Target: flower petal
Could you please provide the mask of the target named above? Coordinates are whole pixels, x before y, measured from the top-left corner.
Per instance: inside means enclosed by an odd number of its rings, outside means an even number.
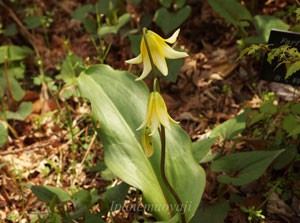
[[[150,125],[151,124],[151,120],[153,115],[154,97],[153,93],[151,93],[149,97],[149,99],[147,107],[147,112],[145,120],[143,122],[136,130],[140,130],[141,129],[147,125]]]
[[[171,44],[175,43],[179,34],[180,30],[181,29],[177,29],[172,36],[167,39],[165,39],[165,42],[167,42]]]
[[[155,111],[160,123],[166,128],[170,128],[169,117],[167,110],[167,108],[163,98],[162,97],[158,92],[155,92],[155,96],[154,101],[155,104],[154,107],[156,111]]]
[[[177,51],[172,48],[168,45],[167,44],[163,44],[162,46],[161,44],[161,47],[163,51],[165,58],[172,59],[176,59],[186,57],[189,55],[185,52],[183,52]]]
[[[154,149],[153,150],[152,136],[149,134],[151,134],[151,130],[150,129],[146,127],[143,133],[142,132],[141,142],[147,157],[148,157],[152,156]]]
[[[140,77],[135,79],[137,80],[136,81],[144,79],[150,72],[152,68],[149,57],[147,54],[143,57],[143,64],[144,68],[142,73]]]
[[[164,57],[165,56],[160,53],[161,52],[154,51],[153,50],[152,54],[155,66],[156,66],[161,73],[165,76],[169,75],[168,74],[168,67],[166,63],[166,61]]]
[[[140,53],[137,57],[127,60],[124,62],[131,64],[137,64],[142,63],[143,59],[142,61],[142,56]]]

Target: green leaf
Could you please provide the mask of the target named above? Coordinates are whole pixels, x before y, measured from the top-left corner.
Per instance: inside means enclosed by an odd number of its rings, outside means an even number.
[[[8,36],[13,36],[17,34],[18,32],[17,27],[15,23],[12,23],[8,25],[3,31],[3,35]]]
[[[287,67],[286,75],[285,78],[287,78],[291,76],[300,70],[300,61],[298,61],[294,63]]]
[[[179,10],[179,11],[173,13],[168,11],[167,9],[163,7],[159,9],[156,11],[154,19],[156,23],[161,29],[164,33],[166,35],[173,31],[181,25],[189,16],[191,12],[191,7],[187,5]]]
[[[275,160],[273,165],[274,169],[279,170],[283,168],[289,164],[294,160],[296,156],[298,151],[297,152],[297,147],[293,145],[291,145],[286,148],[284,148],[284,150]]]
[[[5,144],[7,140],[8,134],[7,130],[3,123],[0,122],[0,147],[1,147]]]
[[[71,54],[66,57],[62,65],[62,68],[60,74],[55,77],[58,79],[63,79],[66,84],[70,84],[74,83],[75,79],[79,74],[82,70],[83,62],[78,56]]]
[[[3,45],[5,46],[0,46],[0,64],[2,64],[5,62],[5,58],[7,58],[9,63],[10,62],[25,59],[32,51],[31,49],[25,46],[21,47],[20,46],[8,45]]]
[[[219,175],[217,179],[220,183],[232,184],[236,186],[247,184],[254,180],[258,179],[265,171],[275,158],[285,150],[277,150],[275,151],[260,151],[242,152],[228,155],[221,158],[212,163],[211,170],[215,172],[221,171],[226,173],[228,175]]]
[[[175,0],[174,5],[174,7],[176,10],[183,7],[185,5],[186,1],[187,0]]]
[[[300,103],[295,103],[297,104],[293,104],[291,110],[292,113],[297,114],[299,115],[300,113]]]
[[[131,14],[127,13],[124,14],[118,18],[118,23],[117,25],[118,29],[119,29],[128,23],[131,19]]]
[[[212,138],[221,136],[223,139],[224,140],[230,140],[232,139],[244,130],[246,126],[247,112],[243,112],[243,113],[233,118],[228,120],[214,128],[210,136]]]
[[[240,26],[240,22],[244,20],[252,21],[252,17],[251,13],[247,10],[247,8],[242,5],[236,0],[226,0],[226,3],[224,3],[224,0],[208,0],[208,2],[215,11],[229,23],[235,26]]]
[[[181,68],[184,63],[184,59],[182,58],[178,58],[180,59],[168,59],[166,60],[168,68],[168,74],[167,76],[163,76],[162,74],[162,78],[171,82],[175,83],[177,79],[177,77]]]
[[[272,101],[268,101],[270,102],[265,102],[261,104],[260,109],[259,107],[260,112],[267,114],[272,115],[276,114],[278,110],[276,105],[274,105]]]
[[[167,203],[167,198],[174,207],[175,203],[173,196],[167,190],[162,180],[160,173],[160,146],[158,132],[153,136],[154,152],[150,159],[147,158],[140,142],[141,132],[135,130],[143,121],[146,114],[149,92],[145,84],[140,81],[135,81],[135,76],[125,71],[116,71],[106,65],[98,65],[91,67],[81,74],[78,80],[79,87],[82,95],[91,101],[94,115],[99,122],[101,127],[99,133],[104,147],[105,155],[104,159],[106,164],[111,171],[125,182],[137,188],[143,192],[144,204],[166,207]],[[184,204],[188,202],[191,206],[186,211],[187,220],[191,219],[199,204],[204,189],[205,173],[201,167],[196,163],[192,155],[190,138],[183,129],[174,124],[166,132],[166,174],[169,181],[180,197]],[[167,220],[171,217],[169,212],[164,208],[158,209],[153,209],[153,213],[157,220]]]
[[[172,2],[172,0],[160,0],[160,3],[165,7],[169,8],[171,6]]]
[[[149,27],[151,25],[153,17],[153,15],[149,13],[145,13],[141,15],[140,22],[140,27]]]
[[[216,223],[223,223],[230,209],[230,207],[228,203],[226,202],[219,202],[217,203],[211,204],[207,204],[205,203],[200,206],[197,211],[190,223],[209,223],[207,222]]]
[[[71,17],[74,19],[77,19],[82,21],[86,18],[87,14],[94,11],[94,6],[90,4],[86,4],[81,7],[77,8],[76,10],[71,13]]]
[[[262,43],[267,43],[269,38],[271,29],[288,30],[290,26],[281,20],[277,18],[272,16],[262,15],[256,15],[253,20],[253,22],[256,28],[258,35],[256,36],[245,38],[244,42],[248,44],[253,43],[257,43],[255,44]]]
[[[288,115],[283,117],[283,128],[289,135],[293,135],[292,134],[294,130],[295,129],[299,126],[299,122],[297,120],[297,116],[292,114],[290,114]]]
[[[33,110],[33,106],[31,102],[22,102],[17,111],[15,112],[7,111],[6,113],[6,117],[7,119],[22,120],[20,121],[24,120],[27,116],[31,114]]]
[[[35,185],[31,186],[30,187],[32,191],[39,199],[40,200],[49,203],[55,198],[59,200],[57,201],[64,202],[71,200],[71,196],[68,193],[61,189],[57,187],[49,186],[33,186]]]
[[[14,99],[14,100],[19,101],[24,97],[25,93],[25,92],[21,87],[18,81],[16,80],[15,75],[22,75],[22,69],[14,68],[12,68],[8,70],[8,73],[9,77],[8,77],[10,85],[12,91],[12,95]],[[7,85],[4,70],[3,66],[1,67],[0,68],[0,96],[4,96],[3,95],[7,88]]]
[[[124,201],[129,189],[129,185],[125,183],[122,183],[109,189],[107,191],[103,193],[101,199],[103,202],[104,207],[101,207],[108,211],[115,211],[121,209],[124,203]]]
[[[118,33],[119,29],[129,22],[131,18],[131,15],[129,13],[125,13],[120,17],[118,19],[118,23],[115,25],[103,25],[99,28],[97,33],[99,37],[109,34],[114,34]]]
[[[135,56],[137,56],[140,52],[140,43],[142,39],[142,35],[129,35],[129,37],[131,49]]]
[[[209,152],[211,147],[214,143],[216,141],[217,137],[213,137],[215,138],[211,138],[205,139],[201,141],[193,142],[192,145],[192,151],[194,159],[198,162],[201,163],[202,160],[206,157]]]
[[[87,33],[92,34],[96,32],[97,28],[97,24],[95,20],[89,18],[85,18],[83,21],[83,23],[84,27],[87,32]]]
[[[78,191],[72,195],[72,202],[74,205],[76,209],[78,209],[89,208],[92,204],[92,199],[89,191],[84,190],[80,190]]]
[[[34,16],[29,16],[25,18],[24,21],[26,25],[27,28],[29,29],[33,29],[38,27],[42,25],[42,19],[40,17]]]
[[[105,223],[102,219],[101,214],[91,214],[87,212],[85,214],[85,219],[84,223],[97,223],[95,222],[100,223]]]

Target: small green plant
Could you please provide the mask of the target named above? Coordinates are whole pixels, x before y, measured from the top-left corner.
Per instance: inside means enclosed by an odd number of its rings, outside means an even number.
[[[11,131],[14,136],[17,137],[17,134],[13,128],[9,124],[7,120],[13,119],[18,120],[23,120],[32,112],[33,108],[31,102],[21,102],[26,92],[22,89],[20,81],[24,79],[25,67],[23,61],[28,55],[32,53],[30,49],[26,47],[22,47],[11,45],[5,45],[0,47],[0,102],[1,106],[0,117],[0,132],[1,138],[0,147],[4,145],[6,141],[8,135],[7,128]]]
[[[262,210],[256,210],[255,207],[248,207],[250,208],[245,207],[241,207],[241,209],[243,212],[248,214],[248,219],[247,217],[248,223],[264,223],[265,216],[262,214]]]
[[[131,20],[131,14],[124,12],[121,8],[122,3],[118,0],[109,0],[105,1],[100,1],[94,5],[90,4],[86,4],[79,8],[74,11],[71,16],[74,19],[80,20],[83,24],[85,29],[93,42],[98,54],[97,60],[102,64],[105,60],[110,50],[112,44],[110,40],[107,39],[110,35],[119,33],[124,26]],[[97,18],[90,17],[87,15],[92,15]]]
[[[287,30],[291,27],[280,19],[274,16],[260,15],[252,15],[250,11],[245,7],[247,6],[256,5],[254,4],[246,4],[246,6],[235,0],[228,0],[226,5],[222,0],[208,0],[209,3],[215,11],[229,23],[233,25],[237,29],[236,35],[242,39],[237,42],[242,48],[247,45],[252,44],[266,43],[268,40],[271,28],[276,29]],[[256,35],[251,37],[248,33],[248,30],[251,30],[251,27],[255,27]],[[255,11],[253,8],[251,11]]]

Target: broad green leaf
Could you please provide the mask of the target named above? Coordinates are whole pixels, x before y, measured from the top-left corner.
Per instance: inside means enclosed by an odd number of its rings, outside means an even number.
[[[273,115],[273,114],[277,113],[277,106],[272,103],[274,102],[272,102],[268,101],[270,102],[265,102],[261,104],[260,109],[259,107],[260,112],[267,114]]]
[[[295,73],[299,71],[300,69],[300,61],[298,61],[294,63],[289,66],[288,67],[287,69],[285,78],[287,78],[291,76]]]
[[[76,10],[71,13],[71,17],[74,19],[82,20],[83,21],[86,17],[88,13],[93,12],[94,12],[94,6],[90,4],[86,4],[81,7],[77,8]]]
[[[118,28],[117,25],[105,25],[107,24],[103,25],[99,28],[97,32],[98,36],[102,37],[108,34],[116,34],[118,32]]]
[[[87,32],[87,33],[92,34],[94,34],[96,32],[97,28],[97,24],[95,20],[89,18],[85,18],[83,21],[83,23],[84,27]]]
[[[177,223],[179,222],[179,217],[180,216],[176,215],[170,219],[166,221],[157,221],[153,223]],[[144,222],[147,223],[151,223],[153,222]],[[136,221],[137,222],[132,222],[135,223],[140,223]]]
[[[244,20],[252,21],[252,17],[251,13],[247,10],[247,8],[240,4],[239,1],[235,0],[226,0],[226,4],[223,0],[208,0],[208,2],[215,11],[229,23],[230,23],[235,26],[240,26],[240,22]]]
[[[0,64],[3,64],[5,61],[6,56],[8,61],[9,62],[25,59],[32,51],[31,49],[25,46],[21,47],[22,46],[7,45],[3,45],[5,46],[0,46]]]
[[[131,14],[127,13],[124,14],[118,18],[118,25],[117,23],[118,29],[119,29],[129,22],[131,18]]]
[[[211,138],[205,139],[201,141],[193,142],[192,145],[192,151],[194,159],[198,162],[201,163],[201,162],[206,156],[209,152],[211,147],[214,143],[216,141],[217,137],[213,137],[215,138]]]
[[[175,13],[169,11],[165,8],[163,7],[159,9],[156,11],[154,19],[156,23],[161,29],[164,33],[166,35],[173,31],[181,25],[189,16],[191,12],[191,7],[187,5],[176,12],[173,12]]]
[[[177,79],[177,77],[179,73],[180,69],[184,63],[184,59],[182,58],[178,58],[180,59],[168,59],[166,60],[168,68],[168,74],[167,76],[163,76],[162,74],[163,79],[165,79],[171,82],[175,83]]]
[[[65,191],[57,187],[49,186],[33,186],[35,185],[31,186],[30,187],[32,191],[40,200],[45,202],[50,203],[53,199],[55,197],[61,202],[65,202],[71,200],[71,196]]]
[[[72,195],[72,202],[74,205],[76,209],[88,208],[90,207],[92,203],[92,199],[89,191],[85,190],[80,190],[78,191]]]
[[[9,77],[10,84],[12,91],[13,98],[17,101],[19,101],[24,97],[25,93],[25,92],[21,87],[18,81],[12,76]]]
[[[24,21],[26,25],[27,28],[29,29],[33,29],[38,27],[42,25],[42,19],[40,17],[34,16],[29,16],[25,18]]]
[[[169,7],[171,6],[172,2],[172,0],[160,0],[160,2],[163,6],[168,8]]]
[[[228,203],[226,202],[217,202],[219,203],[209,204],[205,204],[207,203],[200,205],[200,206],[197,211],[190,223],[210,223],[208,222],[215,223],[223,223],[229,211],[230,207]]]
[[[19,120],[23,120],[29,115],[30,115],[33,110],[33,106],[31,102],[22,102],[17,111],[15,112],[7,111],[6,114],[6,118],[9,119]]]
[[[264,173],[267,168],[277,156],[285,150],[277,150],[275,151],[260,151],[242,152],[228,155],[221,158],[212,163],[211,170],[215,172],[221,171],[226,173],[228,175],[219,175],[218,178],[219,182],[228,184],[232,184],[238,186],[250,183],[252,181],[257,179]]]
[[[294,160],[296,156],[298,151],[297,152],[297,147],[293,145],[291,145],[284,149],[284,150],[275,160],[273,165],[274,169],[278,170],[283,168],[289,164]]]
[[[149,13],[145,13],[141,15],[140,22],[140,27],[149,27],[151,25],[153,17],[153,15]]]
[[[138,34],[140,35],[129,35],[129,37],[131,49],[134,55],[137,56],[140,52],[140,44],[142,39],[142,35]]]
[[[17,34],[18,33],[18,29],[17,28],[16,23],[12,23],[8,25],[8,27],[7,25],[3,31],[3,35],[8,36],[13,36]]]
[[[299,127],[299,122],[296,120],[298,120],[296,115],[290,114],[288,115],[287,115],[283,117],[283,121],[282,126],[283,124],[283,128],[289,135],[293,135],[292,134],[294,130],[295,129]]]
[[[7,140],[8,134],[7,130],[3,123],[0,122],[0,147],[1,147],[5,144]]]
[[[294,114],[300,114],[300,103],[294,103],[296,104],[292,104],[291,108],[291,112]]]
[[[212,138],[221,136],[224,140],[230,140],[236,136],[244,130],[246,126],[247,112],[243,112],[243,113],[233,118],[228,120],[214,128],[210,136]]]
[[[85,214],[85,218],[84,216],[85,220],[84,223],[104,223],[106,222],[102,220],[101,214],[91,214],[88,212],[86,212]]]
[[[169,220],[171,216],[165,207],[168,199],[174,207],[175,203],[173,198],[166,188],[160,176],[160,146],[158,133],[153,137],[154,151],[153,155],[149,160],[146,156],[140,142],[141,132],[135,130],[143,121],[146,115],[149,92],[145,84],[141,81],[135,82],[135,76],[125,71],[116,71],[106,65],[99,65],[91,67],[81,74],[78,80],[79,87],[83,96],[88,98],[92,104],[93,114],[100,123],[100,136],[104,147],[106,164],[111,171],[125,182],[137,188],[143,192],[144,204],[163,207],[159,209],[153,209],[153,213],[157,220]],[[204,189],[205,179],[205,174],[202,168],[194,161],[191,150],[191,142],[189,136],[178,125],[171,125],[171,128],[166,130],[166,175],[174,189],[176,190],[184,204],[188,203],[191,204],[186,214],[187,219],[191,219],[199,204]]]
[[[121,209],[123,205],[124,201],[129,189],[129,185],[125,183],[122,183],[109,189],[102,194],[101,199],[103,203],[104,207],[101,207],[108,211],[115,211]]]

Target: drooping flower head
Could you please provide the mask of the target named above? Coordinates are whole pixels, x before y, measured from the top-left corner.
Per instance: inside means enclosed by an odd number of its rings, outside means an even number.
[[[168,76],[168,68],[165,59],[176,59],[186,57],[189,55],[185,52],[181,52],[177,51],[170,47],[167,43],[172,44],[176,42],[180,29],[176,30],[174,34],[168,39],[164,39],[154,32],[146,29],[144,29],[142,40],[140,46],[140,54],[136,57],[132,59],[124,61],[131,64],[138,64],[143,62],[144,69],[140,77],[135,80],[141,80],[145,78],[150,72],[153,68],[152,65],[154,65],[164,76]]]
[[[153,154],[152,136],[161,126],[161,125],[165,127],[166,128],[170,128],[170,122],[172,123],[179,124],[169,116],[166,105],[163,98],[162,97],[159,92],[155,91],[151,92],[148,103],[146,118],[144,121],[137,130],[144,128],[141,141],[147,157],[149,157]]]
[[[151,92],[148,103],[146,118],[144,121],[137,130],[139,130],[146,126],[147,127],[151,130],[151,131],[149,135],[153,135],[160,126],[161,125],[165,127],[166,128],[170,128],[170,122],[178,124],[178,123],[169,116],[166,105],[162,96],[156,91],[152,92]]]

